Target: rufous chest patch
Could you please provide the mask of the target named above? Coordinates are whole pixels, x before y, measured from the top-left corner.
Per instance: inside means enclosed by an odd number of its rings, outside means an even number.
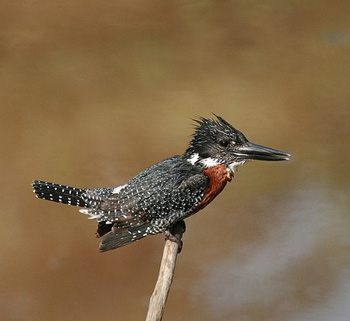
[[[198,211],[202,209],[210,203],[223,189],[227,185],[227,181],[231,181],[232,177],[230,173],[228,173],[225,164],[221,164],[214,167],[210,167],[204,170],[205,175],[209,177],[209,188],[206,189],[204,193],[204,197],[201,202],[196,209]]]

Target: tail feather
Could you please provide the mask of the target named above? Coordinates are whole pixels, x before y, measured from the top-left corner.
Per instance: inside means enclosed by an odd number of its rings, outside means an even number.
[[[35,180],[32,185],[33,186],[33,190],[37,197],[41,199],[48,200],[61,203],[66,204],[82,207],[87,206],[82,196],[85,192],[85,189],[76,188],[58,184],[43,181]]]
[[[99,247],[99,252],[103,252],[121,247],[122,247],[140,239],[150,234],[155,234],[151,232],[152,228],[151,223],[147,223],[142,226],[136,227],[135,228],[121,229],[119,233],[115,234],[113,230],[109,232],[103,237]]]

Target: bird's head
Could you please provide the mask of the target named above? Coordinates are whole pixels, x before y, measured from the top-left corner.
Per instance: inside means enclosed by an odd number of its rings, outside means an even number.
[[[215,166],[225,164],[228,170],[232,172],[236,171],[237,166],[251,160],[280,161],[285,160],[289,160],[290,154],[278,150],[266,147],[249,142],[245,136],[222,118],[215,115],[217,120],[202,118],[194,121],[197,123],[196,128],[189,146],[185,153],[187,160],[194,165],[199,165],[206,168]]]

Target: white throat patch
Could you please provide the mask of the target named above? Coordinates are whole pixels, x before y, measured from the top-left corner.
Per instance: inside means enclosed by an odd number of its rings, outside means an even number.
[[[228,165],[228,169],[233,173],[237,171],[237,167],[246,163],[246,161],[240,161],[238,162],[234,162]]]
[[[191,157],[186,160],[193,165],[194,165],[199,161],[203,166],[207,168],[214,167],[221,164],[222,163],[218,160],[210,157],[203,159],[200,160],[199,154],[198,153],[194,153]]]
[[[218,160],[210,157],[203,159],[200,161],[206,168],[213,167],[220,165],[222,163]]]

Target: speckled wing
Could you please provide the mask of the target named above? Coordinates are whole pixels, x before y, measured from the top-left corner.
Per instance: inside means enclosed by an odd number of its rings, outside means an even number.
[[[150,234],[156,234],[164,231],[177,221],[185,218],[194,213],[196,208],[203,198],[204,192],[208,187],[209,181],[208,177],[185,161],[182,156],[176,156],[170,159],[167,159],[147,169],[136,176],[124,185],[118,187],[94,209],[89,209],[89,214],[98,219],[99,223],[97,234],[101,236],[105,234],[100,246],[100,250],[104,251],[126,245],[133,241],[137,240]]]

